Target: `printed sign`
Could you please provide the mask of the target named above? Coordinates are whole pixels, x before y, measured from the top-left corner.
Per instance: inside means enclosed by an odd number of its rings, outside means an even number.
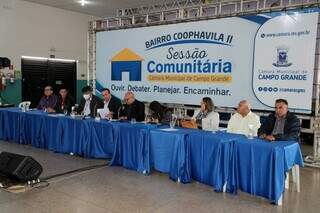
[[[96,83],[98,92],[104,87],[109,87],[114,95],[122,98],[125,92],[129,90],[134,92],[138,100],[150,102],[154,100],[164,103],[191,104],[199,105],[202,97],[208,96],[212,98],[216,106],[227,107],[235,107],[240,100],[246,99],[250,101],[254,109],[272,110],[276,98],[286,98],[289,102],[291,108],[303,113],[310,113],[311,109],[313,76],[318,12],[299,12],[285,13],[273,13],[254,16],[235,17],[194,22],[101,32],[97,33]]]

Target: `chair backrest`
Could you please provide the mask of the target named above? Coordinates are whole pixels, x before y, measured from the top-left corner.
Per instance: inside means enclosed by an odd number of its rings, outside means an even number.
[[[31,102],[29,101],[23,101],[25,102],[21,102],[18,107],[22,109],[23,108],[29,108],[31,104]]]

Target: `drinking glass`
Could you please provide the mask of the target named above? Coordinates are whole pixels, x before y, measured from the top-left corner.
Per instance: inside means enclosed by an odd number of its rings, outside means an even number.
[[[248,135],[248,139],[253,139],[254,137],[254,128],[253,130],[254,126],[255,125],[249,124],[248,127],[249,128]]]
[[[173,114],[170,121],[170,127],[172,130],[175,126],[177,120],[177,116]]]

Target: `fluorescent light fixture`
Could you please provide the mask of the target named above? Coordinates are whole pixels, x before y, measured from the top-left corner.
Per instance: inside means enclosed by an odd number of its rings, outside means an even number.
[[[28,59],[41,60],[46,60],[48,59],[44,57],[40,57],[26,56],[22,56],[23,59]]]
[[[52,58],[48,58],[48,60],[55,61],[69,62],[74,62],[77,60],[68,59],[64,59]]]
[[[78,1],[81,5],[82,6],[84,6],[89,3],[89,2],[85,0],[82,0]]]
[[[69,59],[65,59],[51,58],[40,57],[26,56],[22,56],[22,58],[26,59],[41,60],[48,60],[55,61],[70,62],[75,62],[76,60]]]

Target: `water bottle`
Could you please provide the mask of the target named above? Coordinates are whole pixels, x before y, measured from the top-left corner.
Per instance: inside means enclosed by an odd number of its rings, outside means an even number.
[[[209,129],[207,130],[211,130],[211,131],[214,135],[216,133],[215,126],[213,124],[213,119],[209,119],[209,127],[208,125]]]

